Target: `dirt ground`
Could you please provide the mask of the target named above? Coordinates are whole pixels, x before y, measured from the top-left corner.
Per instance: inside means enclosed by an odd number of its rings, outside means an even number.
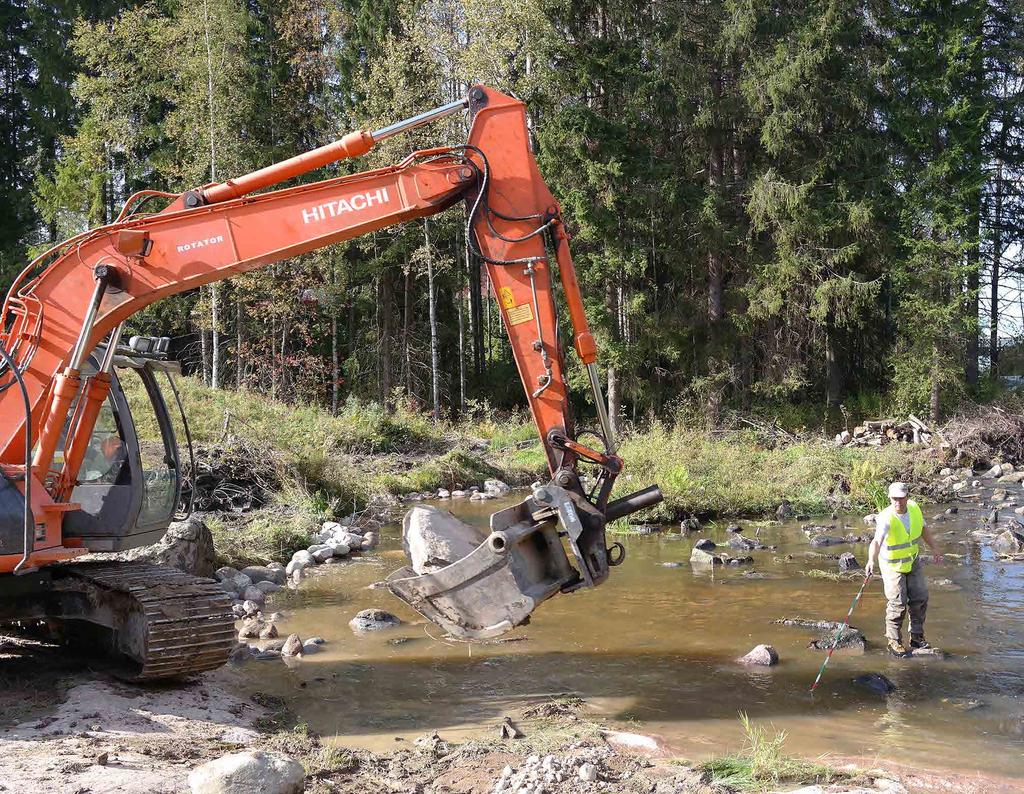
[[[61,794],[159,794],[188,791],[187,773],[207,760],[249,748],[285,752],[301,760],[307,771],[307,792],[371,793],[470,794],[629,792],[656,794],[729,791],[728,787],[712,786],[700,774],[671,760],[683,750],[664,746],[656,738],[620,732],[578,716],[580,703],[557,702],[511,716],[502,738],[502,724],[478,740],[454,745],[436,734],[397,744],[395,752],[376,754],[323,742],[298,725],[284,703],[240,695],[236,677],[252,670],[229,667],[185,683],[144,687],[121,683],[69,657],[58,647],[25,639],[0,636],[0,792],[46,791]],[[999,794],[1021,789],[1014,781],[893,768],[873,769],[867,759],[836,759],[840,767],[863,769],[843,784],[807,789],[802,794],[945,792],[964,794]]]

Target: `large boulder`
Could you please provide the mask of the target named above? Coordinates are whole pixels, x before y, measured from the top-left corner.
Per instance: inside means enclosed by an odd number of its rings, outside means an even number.
[[[848,552],[840,555],[838,562],[838,567],[841,572],[846,572],[860,570],[861,566],[854,555],[854,554]]]
[[[154,544],[103,557],[129,561],[138,561],[171,566],[196,576],[213,578],[217,570],[212,534],[209,529],[201,519],[193,516],[183,521],[171,523],[161,540]]]
[[[506,495],[511,491],[511,487],[507,484],[497,479],[487,479],[484,483],[484,490],[493,496],[498,497]]]
[[[721,565],[723,561],[721,557],[699,548],[695,546],[692,550],[690,560],[691,564],[706,565]]]
[[[1009,554],[1019,554],[1024,552],[1024,534],[1018,531],[1011,529],[1007,529],[994,539],[992,544],[993,548],[997,551]]]
[[[464,557],[476,549],[486,539],[482,532],[458,519],[448,511],[431,506],[417,505],[406,513],[403,523],[403,547],[414,571],[419,574],[436,571]]]
[[[769,666],[776,665],[779,661],[779,655],[771,645],[761,644],[756,646],[744,656],[736,660],[740,663],[748,665]]]
[[[229,754],[195,768],[187,778],[192,794],[298,794],[304,790],[305,770],[299,762],[281,753],[262,751],[252,751]]]

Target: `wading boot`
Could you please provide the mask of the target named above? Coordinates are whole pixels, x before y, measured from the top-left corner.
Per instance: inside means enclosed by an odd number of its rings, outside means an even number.
[[[932,646],[926,640],[923,634],[919,634],[915,635],[911,635],[911,639],[910,646],[911,650],[919,650],[930,649]]]
[[[910,656],[910,652],[906,649],[901,640],[895,639],[888,639],[887,648],[890,654],[891,655],[897,658],[906,658]]]

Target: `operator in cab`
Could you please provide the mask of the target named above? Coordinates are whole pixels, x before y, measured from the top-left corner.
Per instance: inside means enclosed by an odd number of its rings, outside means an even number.
[[[893,482],[888,489],[890,504],[877,515],[875,535],[870,545],[865,571],[868,576],[873,574],[879,561],[886,602],[885,631],[889,653],[897,657],[908,657],[914,650],[931,648],[925,638],[924,628],[928,602],[928,590],[919,553],[919,543],[922,538],[926,542],[935,562],[939,562],[941,557],[918,504],[909,498],[909,488],[904,482]],[[909,610],[910,650],[902,642],[902,625]]]

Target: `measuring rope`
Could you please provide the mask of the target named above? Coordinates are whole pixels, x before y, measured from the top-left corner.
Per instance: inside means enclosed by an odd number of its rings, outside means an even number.
[[[858,592],[853,601],[844,621],[843,625],[837,632],[834,642],[820,668],[816,678],[810,690],[813,693],[820,681],[825,669],[849,624],[852,615],[864,591],[867,584],[871,577],[870,573],[865,575],[864,580]]]

